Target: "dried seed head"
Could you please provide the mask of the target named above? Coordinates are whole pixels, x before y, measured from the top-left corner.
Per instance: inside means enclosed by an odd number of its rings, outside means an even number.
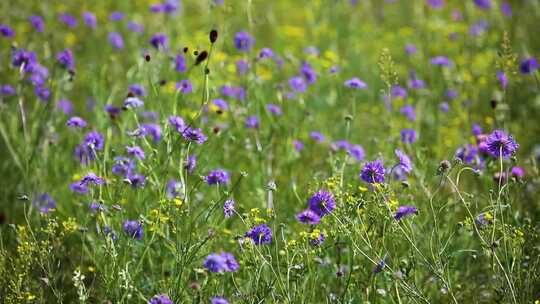
[[[217,30],[214,29],[210,31],[209,38],[211,43],[215,43],[218,37],[218,34]]]

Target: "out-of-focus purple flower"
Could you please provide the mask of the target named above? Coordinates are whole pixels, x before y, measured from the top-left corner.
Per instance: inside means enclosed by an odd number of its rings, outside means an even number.
[[[449,110],[449,106],[448,102],[442,102],[439,104],[439,108],[442,112],[447,113]]]
[[[508,17],[512,17],[512,9],[510,3],[506,1],[503,1],[501,4],[501,10],[504,16]]]
[[[175,56],[174,65],[175,63],[175,70],[182,73],[186,71],[187,66],[186,63],[184,55],[178,54]]]
[[[233,199],[229,199],[225,201],[223,206],[223,210],[225,218],[229,218],[232,216],[233,216],[235,209],[235,202]]]
[[[491,0],[474,0],[475,5],[478,7],[482,9],[490,9],[491,7]]]
[[[139,84],[130,84],[128,87],[128,91],[138,96],[146,96],[146,92],[143,86]]]
[[[289,86],[294,92],[303,93],[306,91],[307,87],[307,85],[303,77],[296,76],[289,79]]]
[[[414,206],[410,206],[404,205],[406,206],[399,206],[394,216],[394,219],[399,220],[406,216],[419,213],[418,212],[418,209]]]
[[[4,97],[12,96],[16,94],[16,92],[14,88],[10,85],[7,84],[0,86],[0,95],[2,95]]]
[[[90,29],[95,29],[97,25],[97,19],[95,15],[93,13],[89,12],[84,12],[82,15],[83,20],[87,27],[92,28]]]
[[[305,62],[304,62],[300,70],[300,74],[303,76],[307,83],[308,84],[312,84],[316,82],[317,78],[317,74],[313,69],[309,63]]]
[[[331,213],[336,207],[336,203],[332,193],[324,190],[320,190],[311,196],[308,202],[308,206],[310,210],[311,210],[321,217]]]
[[[445,6],[445,1],[443,0],[426,0],[426,4],[435,9],[439,9]]]
[[[165,294],[160,294],[152,297],[148,302],[148,304],[174,304],[172,300]]]
[[[160,33],[156,33],[150,38],[149,42],[154,48],[159,49],[166,49],[168,45],[168,37],[164,34]]]
[[[42,86],[38,86],[36,87],[35,87],[34,91],[36,95],[42,102],[46,102],[49,100],[50,96],[50,90],[46,87]]]
[[[52,210],[56,209],[56,203],[55,201],[50,194],[46,193],[38,194],[35,198],[32,202],[32,203],[40,212],[45,214],[50,212]]]
[[[124,48],[124,42],[122,37],[120,33],[116,32],[111,32],[110,34],[109,32],[108,38],[109,42],[113,48],[118,50]]]
[[[247,232],[246,232],[244,236],[249,238],[253,240],[254,244],[258,245],[269,244],[272,242],[272,231],[269,226],[265,224],[261,224],[261,225],[254,226],[254,227]]]
[[[240,87],[237,87],[227,86],[226,85],[221,87],[220,91],[222,95],[240,100],[244,100],[246,95],[244,88]]]
[[[11,38],[15,36],[15,31],[10,27],[6,25],[2,24],[0,24],[0,35],[5,37],[7,38]]]
[[[406,99],[408,95],[406,89],[398,85],[394,85],[391,89],[391,94],[392,98],[399,98]]]
[[[64,23],[66,25],[71,28],[72,28],[78,25],[78,20],[72,15],[65,13],[61,13],[58,17],[60,22]]]
[[[517,179],[521,179],[525,176],[525,172],[523,168],[522,167],[514,166],[516,167],[512,167],[511,171],[511,175]]]
[[[325,141],[325,138],[323,134],[319,132],[315,131],[311,131],[309,135],[311,139],[315,140],[316,142],[321,143]]]
[[[186,125],[184,121],[181,117],[175,116],[170,116],[168,119],[169,124],[174,127],[174,129],[181,134],[186,127]]]
[[[144,160],[145,159],[145,155],[144,151],[141,147],[137,146],[126,146],[126,152],[127,154],[136,158],[140,160]]]
[[[80,184],[87,185],[91,184],[96,185],[103,185],[105,184],[105,180],[94,173],[93,172],[89,172],[80,180]]]
[[[496,75],[499,82],[499,84],[501,87],[501,89],[505,90],[508,84],[508,79],[506,75],[503,71],[497,71]]]
[[[414,89],[421,89],[425,88],[425,82],[422,80],[417,78],[415,73],[411,71],[410,75],[410,79],[408,80],[408,84],[409,88]]]
[[[304,146],[304,145],[301,141],[297,140],[293,140],[292,142],[294,147],[297,152],[299,152],[303,150]]]
[[[360,145],[355,145],[351,144],[348,149],[349,154],[357,161],[362,161],[365,157],[365,153],[363,147]]]
[[[315,238],[311,237],[309,238],[309,242],[311,246],[315,246],[316,247],[321,245],[325,240],[326,239],[324,234],[322,232]]]
[[[318,57],[320,53],[319,49],[315,46],[309,46],[305,48],[304,49],[304,53],[308,55]]]
[[[315,225],[320,223],[321,217],[315,212],[310,209],[307,209],[297,214],[296,217],[299,222],[306,224]]]
[[[366,163],[361,171],[360,178],[367,183],[371,184],[376,183],[383,183],[385,180],[385,169],[382,161],[381,160],[377,160],[375,161]]]
[[[416,117],[415,108],[411,105],[405,105],[400,109],[400,113],[405,116],[408,120],[413,121],[417,120],[416,119]]]
[[[155,143],[161,140],[162,132],[161,128],[158,124],[150,123],[144,123],[146,124],[141,124],[140,129],[140,135],[145,136],[150,135]]]
[[[176,84],[176,89],[180,91],[181,93],[186,94],[190,93],[193,91],[193,87],[190,81],[186,79],[187,80],[182,80]]]
[[[139,33],[139,34],[144,32],[144,26],[138,23],[130,21],[131,22],[128,22],[126,26],[128,30],[134,33]]]
[[[411,44],[407,44],[405,47],[405,51],[408,55],[412,55],[417,53],[417,49],[415,45]]]
[[[451,100],[456,99],[459,95],[459,93],[455,90],[450,89],[446,91],[446,97],[450,99]]]
[[[523,59],[520,63],[520,70],[522,74],[531,74],[536,70],[538,69],[538,64],[536,58],[532,57],[531,57]]]
[[[348,151],[351,146],[351,144],[346,140],[339,140],[331,144],[331,149],[334,151],[344,150]]]
[[[123,105],[125,109],[126,109],[136,108],[144,106],[144,102],[140,99],[137,97],[129,97],[125,99]]]
[[[183,198],[184,195],[183,190],[183,184],[176,180],[172,179],[168,181],[166,188],[166,194],[168,199],[179,198]]]
[[[186,169],[189,174],[193,173],[197,163],[197,158],[195,154],[191,154],[193,155],[189,155],[186,159],[186,161],[184,165],[184,169]]]
[[[340,70],[340,66],[338,65],[333,65],[335,66],[331,66],[328,71],[330,74],[334,74],[339,72]]]
[[[146,178],[144,175],[136,173],[128,173],[128,174],[126,177],[127,181],[131,186],[133,188],[141,188],[145,186],[146,182]]]
[[[417,134],[415,130],[413,129],[402,129],[400,132],[402,142],[407,144],[411,144],[417,141]]]
[[[45,25],[43,17],[42,17],[38,15],[33,15],[29,17],[29,21],[30,23],[34,28],[37,32],[43,32],[44,30]]]
[[[56,57],[58,63],[63,67],[69,69],[73,69],[74,63],[74,59],[72,51],[69,49],[65,49],[57,54]]]
[[[260,126],[259,120],[257,116],[248,116],[245,121],[245,126],[248,128],[254,129],[258,129]]]
[[[12,56],[12,60],[11,62],[13,66],[18,67],[24,65],[25,69],[25,72],[31,72],[34,66],[37,62],[37,57],[35,53],[36,52],[25,51],[27,50],[21,49],[17,49],[13,51]]]
[[[130,237],[137,240],[142,240],[143,236],[143,229],[142,224],[140,221],[136,220],[125,220],[123,224],[123,229],[126,234]]]
[[[121,108],[115,106],[110,104],[106,104],[104,108],[106,112],[107,112],[112,119],[113,119],[120,115],[121,111]]]
[[[226,266],[224,257],[219,254],[214,253],[209,255],[204,259],[203,266],[208,270],[215,273],[222,272],[226,269]]]
[[[234,40],[234,44],[236,48],[240,51],[245,52],[249,51],[255,43],[255,40],[248,32],[244,31],[240,31],[235,35]]]
[[[207,136],[205,136],[200,128],[197,128],[187,127],[182,131],[182,135],[184,139],[195,142],[200,145],[204,143],[208,139]]]
[[[112,166],[112,173],[116,175],[125,177],[130,174],[132,173],[135,168],[135,163],[132,159],[125,157],[118,156],[120,157],[114,157],[114,162]]]
[[[66,125],[70,127],[74,127],[83,128],[87,126],[87,122],[81,118],[76,116],[69,118],[66,124]]]
[[[519,144],[517,144],[511,135],[509,135],[503,131],[499,129],[495,130],[487,137],[486,142],[489,154],[495,158],[498,158],[502,156],[502,158],[506,159],[513,155],[517,150],[519,148]]]
[[[228,103],[224,100],[219,98],[212,100],[212,104],[217,107],[220,112],[223,112],[228,111],[229,107]]]
[[[223,252],[223,250],[220,254],[222,258],[223,258],[225,262],[225,266],[224,270],[227,272],[233,272],[237,271],[240,267],[240,266],[236,260],[236,259],[233,254],[227,252]]]
[[[409,157],[406,153],[399,149],[396,149],[394,152],[399,161],[398,165],[400,168],[402,170],[407,173],[410,173],[412,170],[412,163]]]
[[[472,128],[472,134],[476,136],[477,136],[483,133],[483,131],[480,125],[479,125],[475,123],[473,123]]]
[[[238,75],[242,75],[247,73],[249,69],[249,63],[248,61],[243,59],[240,59],[236,61],[236,70]]]
[[[272,49],[268,48],[263,48],[259,53],[258,57],[259,59],[268,58],[272,58],[274,57],[274,53],[273,53]]]
[[[469,32],[471,36],[479,36],[485,32],[488,29],[489,25],[487,21],[483,20],[480,21],[475,23],[471,25]]]
[[[109,16],[109,20],[114,21],[119,21],[123,20],[124,17],[124,13],[117,11],[113,11]]]
[[[228,183],[230,179],[229,174],[228,172],[222,169],[217,169],[210,171],[210,172],[205,178],[206,181],[208,185],[224,185]]]
[[[448,66],[452,64],[452,63],[448,57],[444,56],[436,56],[431,58],[430,63],[433,65]]]
[[[229,302],[223,297],[213,297],[209,300],[211,300],[211,304],[229,304]],[[214,2],[221,2],[222,4],[223,0],[214,0]],[[218,5],[220,5],[219,3]]]
[[[345,81],[344,85],[349,88],[359,89],[363,89],[367,88],[367,84],[358,78],[356,77],[355,77]]]
[[[282,115],[282,110],[280,106],[274,104],[270,104],[270,103],[266,105],[267,110],[274,115],[278,116]]]

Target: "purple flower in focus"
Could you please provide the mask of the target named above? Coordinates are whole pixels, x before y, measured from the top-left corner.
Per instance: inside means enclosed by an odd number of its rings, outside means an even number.
[[[217,169],[210,171],[210,172],[205,178],[206,181],[208,185],[224,185],[228,183],[230,179],[229,174],[228,172],[222,169]]]
[[[201,129],[199,128],[186,127],[182,132],[182,135],[184,139],[195,142],[200,145],[204,143],[208,139],[203,133]]]
[[[254,227],[247,232],[246,232],[244,236],[252,239],[254,243],[254,244],[258,245],[269,244],[272,242],[272,231],[269,226],[265,224],[261,224],[261,225],[254,226]]]
[[[377,160],[375,161],[366,163],[361,171],[360,178],[367,183],[371,184],[376,183],[383,183],[385,180],[385,169],[382,161],[381,160]]]
[[[225,218],[229,218],[232,216],[233,216],[235,209],[235,202],[233,199],[229,199],[225,201],[223,207],[223,211]]]
[[[172,300],[165,294],[160,294],[152,297],[148,302],[148,304],[174,304]]]
[[[142,240],[143,236],[143,231],[142,224],[140,221],[136,220],[125,220],[123,224],[123,231],[130,237],[134,239],[141,240]]]
[[[336,204],[332,193],[328,192],[324,190],[320,190],[313,195],[311,197],[308,201],[308,205],[310,210],[311,210],[321,217],[322,217],[332,212],[336,208]]]
[[[297,214],[296,217],[299,222],[306,224],[315,225],[320,223],[321,217],[315,212],[310,209],[307,209]]]
[[[394,219],[399,220],[406,216],[419,213],[418,212],[418,210],[416,207],[412,206],[399,206],[394,216]]]
[[[509,135],[503,131],[497,129],[492,132],[486,139],[486,143],[489,154],[495,158],[498,158],[502,156],[502,158],[506,159],[513,155],[517,150],[519,148],[519,144],[517,144],[511,135]]]

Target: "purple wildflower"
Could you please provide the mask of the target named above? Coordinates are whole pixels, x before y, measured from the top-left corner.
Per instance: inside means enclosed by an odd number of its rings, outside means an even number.
[[[178,54],[175,57],[174,63],[175,65],[175,70],[182,73],[186,71],[187,66],[184,55]]]
[[[129,155],[133,156],[138,159],[140,160],[144,160],[145,159],[145,155],[144,151],[141,147],[137,146],[131,146],[133,147],[127,146],[126,147],[126,153]]]
[[[404,205],[406,206],[399,206],[394,216],[394,219],[399,220],[404,217],[409,215],[416,214],[418,213],[418,209],[414,206],[408,206]]]
[[[398,149],[397,148],[394,152],[399,161],[398,165],[400,169],[407,173],[410,173],[412,170],[412,164],[410,159],[408,155],[403,152],[402,150]]]
[[[188,173],[192,174],[196,166],[197,160],[196,155],[194,154],[188,156],[184,165],[184,169],[186,169]]]
[[[320,223],[321,217],[315,212],[310,209],[307,209],[297,214],[296,217],[299,222],[306,224],[315,225]]]
[[[234,38],[234,44],[237,49],[242,52],[246,52],[250,50],[254,44],[255,40],[249,33],[245,31],[241,31],[236,34]]]
[[[249,69],[249,63],[248,61],[243,59],[240,59],[236,61],[236,70],[238,75],[242,75],[247,73]]]
[[[173,301],[165,294],[159,294],[161,295],[156,295],[151,298],[148,302],[148,304],[173,304]]]
[[[321,245],[325,240],[326,238],[325,236],[322,232],[315,238],[310,237],[309,242],[311,246],[317,247]]]
[[[349,154],[357,161],[362,161],[365,157],[365,153],[363,147],[360,145],[350,145],[348,149]]]
[[[39,31],[40,33],[44,31],[44,27],[45,25],[43,17],[42,17],[38,15],[33,15],[28,18],[30,23],[38,33]]]
[[[125,220],[123,224],[123,229],[126,234],[133,239],[142,240],[143,236],[143,231],[142,224],[140,221],[136,220]]]
[[[146,92],[143,86],[139,84],[131,84],[128,86],[128,90],[131,94],[132,93],[137,96],[146,96]]]
[[[491,7],[491,0],[474,0],[475,5],[478,7],[482,9],[490,9]]]
[[[84,23],[90,28],[93,29],[95,29],[97,25],[97,19],[95,15],[93,13],[89,12],[84,12],[82,15]]]
[[[522,74],[531,74],[536,70],[538,69],[538,64],[536,58],[532,57],[531,57],[523,59],[520,63],[520,70]]]
[[[208,185],[223,185],[229,183],[230,178],[228,172],[222,169],[217,169],[210,171],[210,172],[205,178],[206,181]]]
[[[58,17],[60,21],[69,27],[72,28],[76,26],[77,26],[78,22],[76,18],[72,15],[65,13],[61,13]]]
[[[109,20],[114,21],[121,21],[124,17],[124,13],[117,11],[113,11],[109,16]]]
[[[319,143],[321,143],[325,141],[325,138],[323,134],[319,132],[315,131],[313,131],[309,133],[310,138]]]
[[[167,48],[168,44],[168,37],[164,34],[160,33],[156,33],[150,38],[149,42],[154,48],[158,49],[162,48],[163,49]]]
[[[265,224],[261,224],[261,225],[254,226],[254,227],[247,232],[246,232],[244,236],[252,239],[255,245],[270,244],[272,241],[272,231],[269,226]]]
[[[274,57],[274,53],[273,53],[272,49],[268,48],[263,48],[259,53],[258,58],[261,59],[266,58],[270,58]]]
[[[233,254],[226,252],[221,252],[221,256],[224,260],[225,266],[224,270],[227,272],[234,272],[238,270],[239,269],[239,265],[235,258]]]
[[[146,182],[146,178],[144,175],[136,173],[128,173],[128,174],[126,177],[126,181],[130,184],[132,188],[141,188],[145,186]]]
[[[367,88],[367,84],[358,78],[356,77],[355,77],[345,81],[344,85],[349,88],[359,89],[363,89]]]
[[[308,201],[308,205],[310,210],[311,210],[321,217],[331,213],[336,207],[336,203],[332,194],[332,193],[328,192],[324,190],[320,190],[311,196],[311,197]]]
[[[508,17],[512,17],[512,10],[511,6],[508,1],[503,1],[501,4],[501,10],[504,16]]]
[[[300,74],[303,76],[307,83],[308,84],[312,84],[316,82],[317,78],[317,74],[313,69],[309,63],[305,62],[304,62],[300,70]]]
[[[211,300],[211,304],[229,304],[229,302],[223,297],[213,297],[209,300]],[[217,2],[219,0],[214,0]],[[221,1],[223,0],[220,0]]]
[[[411,144],[417,141],[417,134],[415,130],[413,129],[402,129],[400,132],[402,142],[407,144]]]
[[[179,197],[183,197],[183,187],[182,183],[176,180],[172,179],[167,182],[166,190],[166,194],[168,199],[171,199]]]
[[[439,108],[442,112],[447,113],[449,110],[449,106],[448,102],[442,102],[439,104]]]
[[[511,156],[516,152],[520,145],[516,143],[512,136],[508,134],[501,130],[495,130],[487,137],[486,141],[487,147],[489,154],[495,158],[503,157],[505,160]]]
[[[114,158],[114,162],[112,166],[112,173],[116,175],[125,177],[131,174],[131,173],[135,168],[135,164],[133,160],[126,157],[120,157],[120,156]]]
[[[233,216],[235,209],[235,202],[233,199],[229,199],[225,201],[223,206],[223,210],[225,218],[229,218],[232,216]]]
[[[271,113],[274,115],[278,116],[282,115],[282,110],[280,106],[274,104],[270,104],[270,103],[266,105],[266,109]]]
[[[43,194],[38,195],[32,202],[35,207],[38,208],[39,212],[44,213],[44,214],[48,213],[52,210],[56,209],[56,203],[55,201],[50,194],[46,193],[41,193]]]
[[[307,85],[303,77],[296,76],[289,79],[289,86],[294,92],[303,93],[306,91],[307,87]]]
[[[138,23],[130,21],[131,22],[128,22],[126,26],[128,30],[135,33],[139,33],[139,34],[144,32],[144,26]]]
[[[146,124],[141,124],[140,131],[141,135],[144,136],[150,135],[155,143],[161,140],[162,132],[161,128],[158,124],[150,123],[144,123]]]
[[[104,139],[102,135],[98,132],[96,131],[92,131],[88,133],[87,133],[84,139],[84,145],[90,149],[91,150],[99,151],[103,150],[104,144]]]
[[[140,99],[136,97],[129,97],[124,100],[124,104],[123,105],[125,109],[135,108],[142,107],[144,104],[144,102]]]
[[[193,89],[193,87],[190,81],[188,80],[182,80],[176,84],[176,89],[180,91],[181,93],[186,94],[191,93]]]
[[[42,86],[38,86],[36,87],[35,87],[34,91],[36,95],[42,102],[46,102],[49,100],[50,96],[50,90],[46,87]]]
[[[204,143],[208,139],[207,136],[205,136],[200,128],[195,128],[187,127],[182,131],[182,135],[185,140],[191,141],[195,142],[200,145]]]
[[[11,38],[15,36],[15,31],[10,27],[6,25],[2,24],[0,24],[0,35],[1,35],[7,38]]]
[[[12,96],[16,94],[16,92],[14,88],[10,85],[7,84],[5,85],[0,86],[0,95],[4,96],[5,97]]]
[[[83,128],[87,126],[87,122],[83,119],[79,117],[75,116],[70,118],[69,118],[66,124],[66,125],[70,127],[74,127]]]
[[[108,38],[110,45],[115,49],[119,50],[124,48],[124,42],[122,37],[120,33],[116,32],[111,32],[110,34],[109,32]]]
[[[246,118],[245,125],[246,127],[252,129],[258,129],[260,126],[259,120],[257,116],[249,116]]]
[[[448,57],[444,56],[438,56],[431,58],[430,63],[433,65],[447,66],[451,65],[452,62],[450,61]]]
[[[409,121],[414,121],[416,120],[416,116],[415,109],[412,105],[405,105],[400,109],[400,113],[406,117]]]
[[[57,62],[63,67],[68,69],[72,69],[74,65],[74,60],[72,51],[70,49],[66,49],[63,51],[59,52],[56,56]]]
[[[361,179],[367,183],[371,184],[376,183],[383,183],[385,180],[385,169],[382,161],[381,160],[377,160],[375,161],[366,163],[361,172],[360,177]]]

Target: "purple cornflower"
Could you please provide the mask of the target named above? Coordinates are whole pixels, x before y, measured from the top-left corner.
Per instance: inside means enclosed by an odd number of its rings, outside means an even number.
[[[331,144],[331,148],[333,151],[346,150],[348,151],[351,146],[351,144],[346,140],[339,140]]]
[[[88,174],[83,177],[80,181],[80,184],[83,185],[87,185],[91,184],[98,185],[103,185],[105,184],[105,180],[94,173],[93,172],[89,172]]]
[[[418,209],[414,206],[408,206],[404,205],[406,206],[399,206],[394,216],[394,219],[399,220],[404,217],[409,215],[416,214],[418,213]]]
[[[266,107],[268,111],[274,115],[278,116],[282,115],[282,110],[280,106],[273,104],[267,104]]]
[[[27,50],[21,49],[17,49],[13,51],[12,56],[12,60],[11,62],[13,66],[18,67],[22,66],[24,64],[25,69],[23,71],[28,72],[32,71],[33,66],[37,63],[37,58],[35,52],[25,51]]]
[[[408,55],[412,55],[416,53],[417,51],[417,49],[415,45],[411,44],[407,44],[405,47],[405,51]]]
[[[433,65],[447,66],[451,65],[452,62],[450,61],[448,57],[444,56],[436,56],[432,58],[431,57],[430,63]]]
[[[489,154],[495,158],[498,158],[502,156],[502,158],[506,159],[513,155],[517,150],[519,148],[519,144],[516,143],[512,136],[508,134],[501,130],[495,130],[486,138],[486,143]]]
[[[516,167],[512,167],[511,171],[511,175],[517,179],[521,179],[525,176],[525,172],[523,168],[522,167],[514,166]]]
[[[69,115],[73,112],[73,105],[71,101],[66,99],[60,99],[57,103],[57,108],[63,112],[64,114]]]
[[[269,244],[272,242],[272,231],[269,226],[265,224],[263,224],[256,226],[252,227],[252,229],[245,233],[245,237],[251,238],[256,245]]]
[[[87,26],[92,29],[95,29],[97,25],[97,19],[96,17],[93,13],[89,12],[84,12],[82,15],[83,20],[86,25]]]
[[[171,199],[184,196],[183,195],[183,187],[182,183],[176,180],[172,179],[168,181],[166,188],[166,194],[168,199]]]
[[[220,255],[224,259],[225,265],[225,266],[224,270],[227,272],[234,272],[238,270],[239,269],[239,265],[235,258],[233,254],[227,252],[223,252],[223,250]]]
[[[234,44],[237,49],[242,52],[246,52],[250,50],[254,44],[255,40],[249,33],[245,31],[241,31],[236,34],[234,38]]]
[[[184,165],[184,169],[188,171],[187,172],[191,174],[194,170],[196,166],[197,160],[196,155],[194,154],[188,156]]]
[[[242,101],[243,100],[245,99],[245,94],[246,96],[245,90],[241,87],[236,87],[226,86],[226,85],[221,87],[220,92],[225,96],[235,98]]]
[[[315,212],[310,209],[307,209],[297,214],[296,217],[299,222],[306,224],[315,225],[320,223],[321,217]]]
[[[33,15],[28,18],[28,19],[30,23],[34,28],[37,32],[42,32],[44,31],[44,27],[45,25],[43,17],[42,17],[38,15]]]
[[[83,119],[79,117],[75,116],[68,119],[66,125],[70,127],[74,127],[83,128],[87,126],[87,122]]]
[[[425,88],[425,82],[422,80],[415,77],[417,76],[413,75],[408,81],[408,84],[409,88],[414,89],[421,89]]]
[[[448,102],[443,102],[439,104],[439,108],[442,112],[447,113],[449,110],[449,106]]]
[[[161,48],[164,49],[168,46],[168,37],[164,34],[160,33],[156,33],[150,38],[149,42],[154,48],[159,49]]]
[[[430,6],[435,9],[439,9],[443,7],[444,7],[445,3],[444,0],[426,0],[426,3]]]
[[[296,76],[289,79],[289,86],[294,92],[303,93],[306,91],[307,87],[307,85],[303,77]]]
[[[211,304],[229,304],[229,302],[223,297],[213,297],[209,300],[211,300]],[[218,0],[214,0],[216,1]]]
[[[161,128],[158,124],[150,123],[144,123],[146,124],[141,124],[140,131],[140,135],[145,136],[150,135],[152,138],[154,142],[156,142],[160,141],[162,134],[162,132]]]
[[[131,84],[128,86],[128,90],[131,94],[132,93],[137,96],[146,96],[146,92],[143,86],[139,84]]]
[[[205,178],[206,181],[208,185],[223,185],[229,183],[230,178],[228,172],[222,169],[217,169],[210,171],[210,172]]]
[[[505,90],[508,84],[508,79],[506,75],[503,71],[497,71],[496,74],[498,80],[501,87],[501,89]]]
[[[309,63],[305,62],[304,62],[300,70],[300,74],[303,76],[307,83],[308,84],[312,84],[316,82],[317,78],[317,74],[313,69]]]
[[[133,147],[127,146],[126,147],[126,152],[127,154],[136,158],[140,160],[144,160],[145,159],[145,155],[144,151],[141,147],[137,146],[131,146]]]
[[[301,141],[297,140],[293,140],[292,142],[294,147],[297,152],[299,152],[303,150],[304,146],[304,145]]]
[[[130,184],[132,188],[141,188],[145,186],[146,182],[146,178],[144,175],[136,173],[128,173],[128,175],[126,177],[127,180],[126,181]]]
[[[46,87],[42,86],[38,86],[36,87],[35,87],[34,91],[36,95],[42,102],[46,102],[49,100],[50,96],[50,90]]]
[[[182,80],[176,84],[176,89],[180,91],[181,93],[186,94],[191,93],[193,89],[193,87],[190,81],[188,80]]]
[[[144,106],[144,102],[140,99],[136,97],[129,97],[124,100],[124,104],[123,105],[125,109],[136,108]]]
[[[310,138],[319,143],[321,143],[325,141],[325,138],[323,134],[319,132],[315,131],[313,131],[309,133]]]
[[[406,117],[409,121],[414,121],[416,120],[416,116],[415,109],[412,105],[405,105],[400,109],[400,113]]]
[[[257,116],[248,116],[245,121],[245,125],[247,128],[254,129],[258,129],[260,126],[259,120]]]
[[[200,145],[204,143],[208,139],[207,136],[205,136],[200,128],[195,128],[187,127],[182,131],[182,135],[185,140],[191,141],[195,142]]]
[[[203,264],[204,267],[211,272],[217,273],[219,272],[223,272],[227,266],[226,266],[224,257],[223,256],[219,254],[214,253],[207,256],[204,261]]]
[[[104,144],[104,139],[102,135],[98,132],[96,131],[92,131],[88,133],[87,133],[84,139],[84,145],[90,149],[91,150],[99,151],[103,150]]]
[[[110,104],[106,104],[104,108],[104,109],[109,115],[111,119],[115,119],[116,117],[120,115],[121,111],[121,108],[115,106]]]
[[[76,18],[72,15],[65,13],[61,13],[58,17],[60,21],[69,27],[72,28],[76,26],[77,26],[78,22]]]
[[[181,73],[186,71],[187,66],[184,55],[178,54],[177,54],[174,59],[175,69],[177,72],[181,72]]]
[[[56,56],[57,62],[63,67],[68,69],[72,69],[74,65],[74,60],[72,51],[70,49],[66,49],[63,51],[59,52]]]
[[[32,201],[33,204],[40,212],[45,214],[50,212],[52,210],[56,209],[56,203],[55,201],[50,194],[46,193],[43,193],[39,195]]]
[[[417,141],[417,135],[415,130],[413,129],[402,129],[400,132],[402,142],[406,144],[411,144]]]
[[[249,63],[248,61],[243,59],[240,59],[236,61],[236,70],[238,75],[242,75],[247,73],[249,69]]]
[[[272,49],[268,48],[263,48],[259,53],[258,57],[259,59],[268,58],[272,58],[274,57],[274,53],[273,53]]]
[[[229,109],[229,105],[228,104],[225,100],[218,98],[213,100],[212,99],[212,104],[218,108],[218,112],[223,112],[228,110]]]
[[[15,36],[15,31],[10,27],[6,25],[2,24],[0,24],[0,35],[1,35],[7,38],[11,38]]]
[[[344,82],[344,85],[349,88],[359,89],[363,89],[367,88],[367,84],[363,81],[356,77],[354,77]]]
[[[151,298],[148,302],[148,304],[174,304],[172,300],[165,294],[159,294],[161,295],[156,295]]]
[[[69,187],[72,191],[80,194],[84,194],[88,193],[89,190],[87,185],[83,184],[78,181],[77,182],[71,183]]]
[[[16,94],[16,92],[14,88],[10,85],[7,84],[0,86],[0,95],[7,97],[8,96],[12,96]]]
[[[512,10],[511,6],[508,1],[503,1],[501,4],[501,10],[504,16],[508,17],[512,17]]]
[[[520,63],[520,70],[522,74],[531,74],[536,70],[538,69],[538,64],[536,58],[532,57],[531,57],[523,59]]]
[[[320,190],[312,195],[308,201],[308,205],[310,210],[311,210],[321,217],[331,213],[336,207],[336,204],[332,193],[328,192],[324,190]]]
[[[136,220],[125,220],[123,224],[123,231],[130,237],[134,239],[141,240],[142,240],[143,236],[143,231],[142,224],[140,221]]]
[[[398,85],[394,85],[391,89],[391,94],[392,98],[399,98],[406,99],[408,95],[406,89]]]
[[[360,145],[353,145],[351,144],[348,149],[349,154],[357,161],[362,161],[365,157],[365,153],[363,147]]]
[[[475,123],[473,123],[471,130],[472,128],[472,134],[476,136],[481,135],[483,132],[482,128],[479,124]]]
[[[315,247],[319,246],[324,242],[326,238],[324,234],[321,232],[316,238],[312,238],[310,237],[309,241],[310,245],[315,246]]]
[[[410,159],[408,155],[403,152],[402,150],[398,149],[397,148],[394,152],[399,161],[398,165],[400,169],[407,173],[410,173],[412,170],[412,164]]]
[[[491,7],[491,0],[474,0],[475,5],[478,7],[482,9],[490,9]]]
[[[124,157],[119,156],[114,158],[114,162],[112,166],[112,172],[113,174],[125,177],[130,174],[135,168],[135,162],[131,159]]]
[[[371,184],[376,183],[383,183],[385,180],[385,169],[382,161],[381,160],[377,160],[372,162],[367,162],[363,168],[360,175],[360,178],[367,183]]]
[[[233,199],[229,199],[225,201],[223,206],[223,210],[225,218],[229,218],[232,216],[233,216],[235,209],[235,202]]]
[[[116,32],[111,32],[110,34],[109,32],[108,38],[110,45],[115,49],[119,50],[124,48],[124,42],[122,37],[120,33]]]
[[[186,127],[186,125],[184,121],[181,117],[175,116],[170,116],[168,119],[169,124],[174,128],[177,132],[182,133],[182,132]]]
[[[489,25],[487,21],[483,20],[480,21],[472,25],[471,26],[469,32],[472,36],[479,36],[485,32],[488,29]]]

